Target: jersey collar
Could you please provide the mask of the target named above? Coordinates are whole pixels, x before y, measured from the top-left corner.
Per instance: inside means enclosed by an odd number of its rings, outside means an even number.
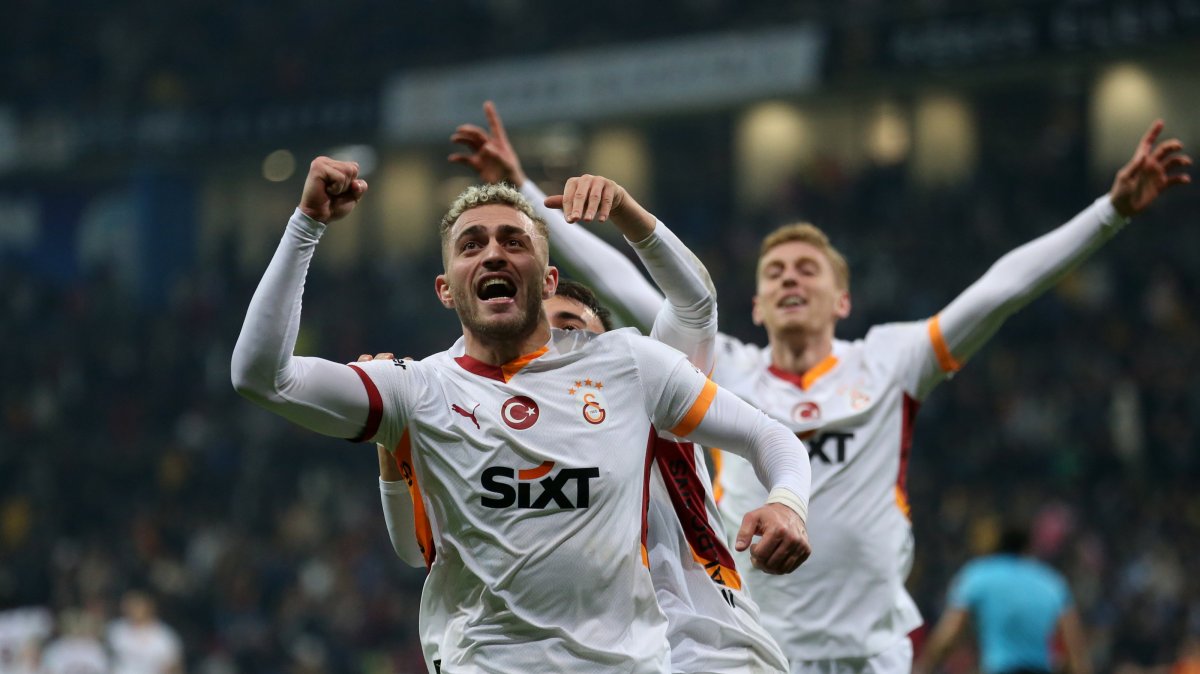
[[[531,362],[545,354],[549,351],[549,346],[543,346],[537,350],[521,356],[499,366],[489,364],[465,354],[454,359],[459,366],[471,373],[484,377],[507,383],[522,369]]]
[[[838,362],[838,358],[831,353],[803,374],[797,374],[780,369],[773,365],[768,366],[768,371],[773,375],[797,386],[803,390],[807,390],[818,380],[834,368]]]

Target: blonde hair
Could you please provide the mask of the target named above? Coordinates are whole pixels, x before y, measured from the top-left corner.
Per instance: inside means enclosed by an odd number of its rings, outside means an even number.
[[[758,270],[761,274],[763,260],[770,250],[782,244],[797,241],[808,244],[820,250],[830,262],[839,288],[843,290],[849,290],[850,273],[848,264],[845,258],[831,243],[827,235],[819,228],[809,223],[792,223],[778,228],[767,235],[762,242],[759,255]]]
[[[534,225],[535,238],[541,238],[544,243],[542,249],[548,260],[548,246],[549,232],[546,223],[535,211],[527,199],[514,187],[506,183],[471,185],[456,198],[440,221],[440,231],[444,259],[448,259],[449,235],[454,223],[467,211],[482,206],[496,204],[509,206],[530,218]]]

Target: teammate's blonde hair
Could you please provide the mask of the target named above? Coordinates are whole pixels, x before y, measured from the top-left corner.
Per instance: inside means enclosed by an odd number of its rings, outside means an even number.
[[[514,187],[506,183],[494,183],[496,184],[474,185],[470,186],[457,197],[441,220],[440,229],[444,262],[449,260],[449,236],[452,226],[462,214],[474,208],[494,204],[507,205],[528,216],[534,225],[534,239],[540,239],[540,250],[543,261],[548,261],[548,228],[545,222],[535,211],[527,199]]]
[[[761,274],[763,260],[770,250],[782,244],[797,241],[808,244],[820,250],[830,262],[838,287],[842,290],[848,290],[850,278],[849,266],[845,258],[831,243],[827,235],[819,228],[809,223],[801,222],[782,226],[771,232],[763,239],[760,250],[758,270]]]

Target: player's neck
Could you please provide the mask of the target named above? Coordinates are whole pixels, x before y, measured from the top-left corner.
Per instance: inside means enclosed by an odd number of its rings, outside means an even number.
[[[804,374],[830,355],[833,349],[833,338],[832,331],[819,333],[802,333],[798,332],[771,336],[770,345],[772,365],[779,370],[799,375]]]
[[[488,365],[501,366],[529,353],[536,351],[547,344],[551,336],[549,322],[544,318],[538,322],[530,333],[522,337],[499,340],[486,337],[464,327],[465,354]]]

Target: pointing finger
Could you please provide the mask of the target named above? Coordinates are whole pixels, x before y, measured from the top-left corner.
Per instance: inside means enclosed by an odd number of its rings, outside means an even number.
[[[502,122],[493,102],[489,100],[484,103],[484,111],[492,134],[500,140],[506,145],[508,144],[508,138]]]
[[[1157,138],[1164,127],[1164,123],[1162,119],[1156,119],[1151,125],[1141,140],[1141,147],[1148,151],[1152,148]]]

